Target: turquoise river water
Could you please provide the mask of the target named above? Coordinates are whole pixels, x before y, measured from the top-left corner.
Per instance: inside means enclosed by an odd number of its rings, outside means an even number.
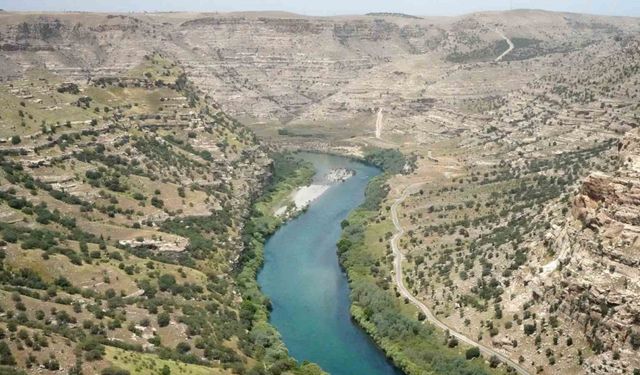
[[[258,281],[264,294],[272,300],[271,323],[278,329],[291,355],[299,361],[308,360],[317,364],[332,375],[402,375],[400,371],[393,367],[383,353],[351,319],[349,311],[350,306],[348,281],[338,262],[336,245],[341,233],[340,223],[349,213],[363,202],[365,189],[370,179],[380,173],[379,169],[345,158],[331,155],[302,153],[301,157],[313,163],[316,169],[316,178],[320,178],[333,168],[350,168],[357,174],[344,182],[334,185],[318,199],[312,203],[306,212],[284,225],[266,242],[264,266],[258,276]]]

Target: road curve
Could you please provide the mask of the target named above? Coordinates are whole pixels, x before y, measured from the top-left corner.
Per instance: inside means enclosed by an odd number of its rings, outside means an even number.
[[[398,244],[400,237],[404,234],[404,230],[399,221],[397,211],[398,206],[406,199],[412,188],[424,184],[422,183],[416,183],[406,187],[401,196],[395,201],[391,207],[391,212],[392,220],[396,230],[390,242],[394,256],[393,266],[394,270],[394,280],[401,295],[406,298],[423,312],[430,323],[442,330],[448,330],[450,335],[455,337],[459,341],[471,346],[475,346],[479,348],[482,353],[490,356],[494,355],[504,363],[512,367],[519,375],[530,375],[528,371],[512,360],[503,354],[493,349],[475,341],[460,333],[454,330],[438,319],[426,305],[419,300],[405,287],[403,277],[402,263],[404,256],[399,249]]]
[[[497,33],[507,42],[509,46],[507,50],[506,50],[499,56],[495,59],[495,62],[498,62],[502,60],[502,58],[512,51],[514,49],[514,45],[510,39],[501,31],[500,30],[496,30],[496,34]]]

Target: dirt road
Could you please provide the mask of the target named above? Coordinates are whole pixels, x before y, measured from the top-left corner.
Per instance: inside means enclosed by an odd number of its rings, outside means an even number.
[[[529,375],[529,372],[517,363],[501,353],[480,343],[479,343],[456,331],[438,319],[427,306],[415,297],[404,285],[402,265],[404,257],[398,246],[399,239],[404,234],[404,230],[398,218],[397,209],[407,197],[414,188],[424,183],[416,183],[406,187],[401,196],[395,201],[391,207],[392,220],[397,232],[391,238],[390,242],[394,256],[394,280],[401,295],[406,298],[423,312],[430,323],[442,330],[448,330],[450,335],[454,337],[459,341],[468,345],[478,347],[483,354],[490,356],[494,355],[504,363],[515,369],[518,374],[523,375]]]
[[[499,56],[495,59],[495,63],[501,61],[504,56],[505,56],[513,50],[514,46],[512,42],[502,31],[498,30],[496,30],[496,34],[497,33],[507,42],[509,46],[507,50],[506,50]]]
[[[377,139],[381,139],[382,129],[382,119],[383,117],[382,112],[382,108],[379,108],[378,112],[377,113],[376,126],[375,135]]]

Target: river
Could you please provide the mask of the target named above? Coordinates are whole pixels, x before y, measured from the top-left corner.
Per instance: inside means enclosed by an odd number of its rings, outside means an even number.
[[[313,163],[316,170],[316,178],[320,178],[333,168],[349,168],[357,173],[344,182],[334,185],[312,204],[306,212],[282,226],[265,244],[265,264],[258,276],[258,281],[264,294],[271,299],[273,308],[269,320],[278,330],[292,357],[299,361],[308,360],[317,364],[332,375],[402,375],[400,371],[394,368],[382,352],[372,341],[351,319],[349,311],[350,304],[348,280],[339,265],[336,245],[341,233],[340,223],[349,213],[363,202],[365,189],[370,179],[380,173],[379,169],[342,157],[322,154],[300,153],[301,157]]]

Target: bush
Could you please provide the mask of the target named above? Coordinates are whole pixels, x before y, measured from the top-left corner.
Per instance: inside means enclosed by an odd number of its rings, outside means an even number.
[[[13,366],[16,364],[15,358],[14,358],[12,353],[7,343],[3,341],[0,341],[0,365]]]
[[[2,233],[2,234],[4,241],[11,243],[16,243],[18,239],[18,234],[13,230],[9,228],[6,228]]]
[[[176,280],[174,276],[169,274],[163,274],[158,280],[158,286],[161,291],[166,291],[170,289],[174,286],[176,285]]]
[[[636,350],[640,349],[640,333],[635,332],[630,335],[630,343],[633,349]]]
[[[85,359],[88,361],[101,360],[105,353],[105,347],[100,343],[98,339],[94,337],[88,337],[78,345],[85,353]]]
[[[178,352],[183,354],[188,352],[191,350],[191,346],[186,342],[180,342],[176,347],[176,349]]]
[[[466,350],[465,355],[466,359],[470,360],[471,359],[480,357],[480,349],[477,347],[473,347]]]
[[[13,367],[4,366],[0,366],[0,375],[26,375],[26,373],[24,371],[17,369]]]
[[[52,358],[43,363],[43,366],[47,369],[51,371],[58,371],[60,368],[60,364],[57,359]]]
[[[160,327],[164,327],[170,324],[170,316],[167,312],[163,312],[159,314],[158,313],[157,320],[158,324]]]
[[[20,144],[21,142],[21,138],[17,135],[15,135],[11,137],[11,143],[14,145]]]
[[[457,338],[453,337],[451,337],[448,342],[448,347],[453,348],[458,346],[458,342]]]
[[[157,208],[162,209],[164,206],[164,201],[156,197],[152,197],[151,202],[152,205]]]
[[[499,366],[501,362],[499,359],[496,355],[493,355],[490,359],[489,363],[490,367],[495,368]]]
[[[92,180],[96,180],[101,178],[102,177],[102,173],[99,171],[92,170],[88,170],[85,172],[85,176],[90,179]]]
[[[528,335],[531,335],[536,332],[536,325],[534,324],[525,324],[524,327],[524,333]]]

